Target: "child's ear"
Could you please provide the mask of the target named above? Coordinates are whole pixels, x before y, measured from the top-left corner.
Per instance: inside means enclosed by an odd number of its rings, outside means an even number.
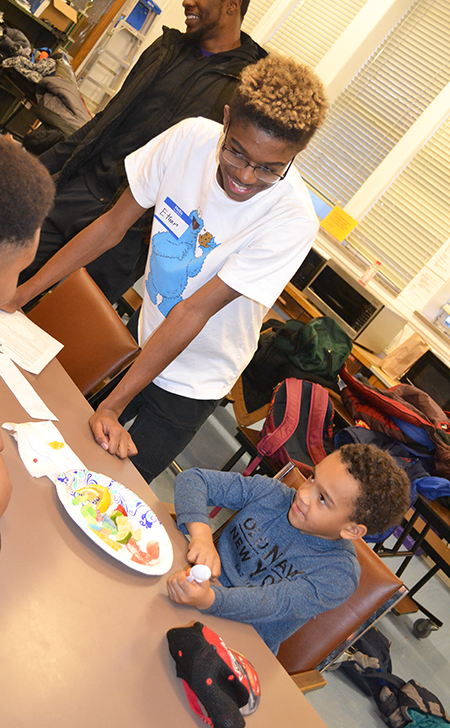
[[[358,524],[351,522],[341,530],[340,533],[340,537],[351,540],[362,538],[367,534],[367,527],[362,524]]]

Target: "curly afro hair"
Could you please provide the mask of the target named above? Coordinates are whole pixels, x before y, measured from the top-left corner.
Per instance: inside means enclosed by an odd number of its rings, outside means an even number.
[[[410,482],[404,470],[396,464],[393,458],[387,453],[372,444],[347,444],[338,449],[342,460],[346,466],[348,471],[358,482],[360,486],[360,494],[357,499],[350,519],[355,522],[366,526],[370,535],[382,533],[390,527],[399,524],[410,505]]]
[[[6,137],[0,139],[0,249],[5,251],[17,247],[25,247],[30,244],[52,206],[54,197],[54,184],[47,169],[39,161],[11,139]]]
[[[241,74],[241,81],[235,90],[230,103],[231,119],[239,118],[251,122],[272,136],[291,142],[303,148],[325,119],[327,103],[323,84],[310,66],[296,63],[293,59],[272,54],[244,68]]]

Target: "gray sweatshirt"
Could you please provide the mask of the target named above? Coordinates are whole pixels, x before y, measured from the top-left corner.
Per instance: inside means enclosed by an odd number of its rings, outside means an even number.
[[[251,624],[275,654],[282,642],[311,618],[322,612],[337,606],[350,597],[358,585],[360,570],[353,544],[346,539],[330,540],[300,532],[289,523],[288,514],[296,491],[275,480],[262,476],[244,477],[235,473],[203,470],[195,468],[178,474],[175,483],[175,504],[178,526],[186,533],[185,523],[196,522],[209,523],[207,506],[218,505],[239,511],[221,535],[218,546],[221,563],[220,585],[211,586],[216,594],[214,604],[204,612]]]

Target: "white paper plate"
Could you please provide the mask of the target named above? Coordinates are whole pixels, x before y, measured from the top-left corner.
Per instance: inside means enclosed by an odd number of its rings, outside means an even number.
[[[165,573],[171,568],[173,560],[173,551],[169,536],[157,517],[147,504],[138,498],[136,494],[121,484],[104,475],[85,470],[79,470],[61,474],[55,482],[58,495],[64,507],[68,513],[77,524],[99,547],[127,566],[142,573],[152,575],[160,575]],[[116,542],[113,533],[102,539],[98,530],[94,530],[81,512],[82,503],[74,504],[74,500],[77,496],[77,491],[91,485],[98,485],[108,488],[111,499],[111,504],[103,515],[110,516],[120,505],[124,507],[133,531],[141,530],[141,538],[135,541],[141,552],[147,553],[147,545],[151,542],[150,551],[154,553],[157,548],[155,541],[159,546],[159,554],[147,564],[140,563],[133,561],[132,544],[124,545]],[[89,504],[95,509],[100,499]],[[94,528],[102,525],[100,520]]]

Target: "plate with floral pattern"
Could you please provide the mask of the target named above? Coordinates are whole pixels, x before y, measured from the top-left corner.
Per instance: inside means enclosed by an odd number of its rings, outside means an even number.
[[[160,575],[165,573],[171,568],[173,560],[173,551],[171,542],[165,529],[151,508],[132,491],[120,483],[104,475],[85,470],[76,470],[59,475],[55,481],[58,496],[67,512],[82,530],[102,549],[130,568],[149,575]]]

